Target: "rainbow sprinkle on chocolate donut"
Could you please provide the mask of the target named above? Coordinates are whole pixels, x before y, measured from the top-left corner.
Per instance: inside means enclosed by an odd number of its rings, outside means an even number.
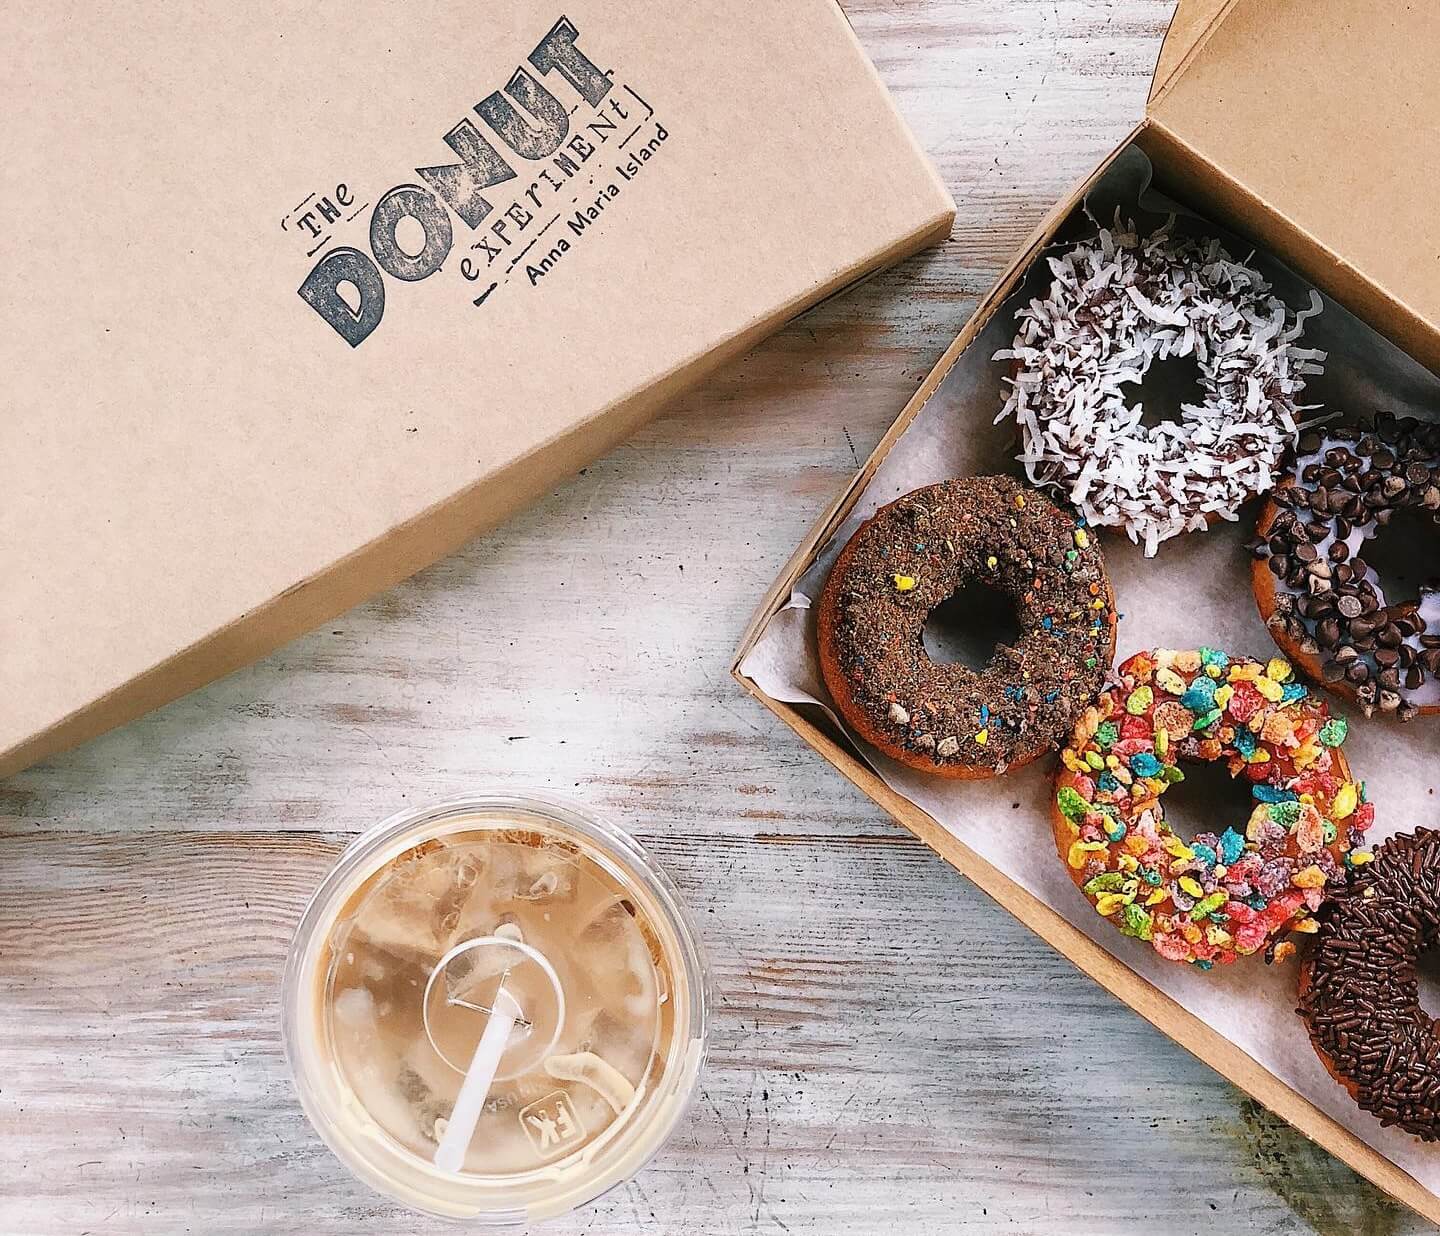
[[[1328,886],[1344,881],[1348,868],[1370,861],[1362,841],[1375,816],[1341,751],[1348,724],[1294,679],[1291,665],[1279,657],[1263,663],[1205,648],[1189,651],[1161,650],[1135,655],[1118,668],[1116,681],[1083,716],[1061,758],[1053,816],[1058,849],[1073,879],[1096,908],[1125,934],[1150,942],[1159,955],[1206,969],[1273,946],[1272,957],[1287,956],[1294,946],[1278,939],[1289,930],[1312,931]],[[1163,795],[1183,779],[1182,763],[1224,761],[1231,776],[1249,781],[1255,804],[1248,821],[1224,821],[1187,844],[1165,823]]]

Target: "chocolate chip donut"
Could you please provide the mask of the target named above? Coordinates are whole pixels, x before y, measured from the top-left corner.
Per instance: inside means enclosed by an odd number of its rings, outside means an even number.
[[[1440,1030],[1419,1001],[1416,961],[1421,953],[1440,944],[1440,832],[1418,828],[1413,835],[1397,835],[1381,845],[1350,887],[1338,893],[1323,913],[1314,951],[1302,965],[1299,1012],[1307,1024],[1313,1045],[1325,1066],[1365,1111],[1425,1141],[1440,1140]]]
[[[1086,528],[1046,499],[1006,476],[959,479],[915,491],[879,510],[855,532],[830,572],[818,606],[818,646],[823,675],[837,710],[853,730],[885,754],[913,768],[957,779],[987,779],[1028,763],[1061,743],[1100,687],[1113,657],[1116,615],[1103,557]],[[936,607],[974,580],[1012,597],[1022,635],[1014,647],[999,645],[983,670],[932,661],[922,643],[927,618]]]
[[[1259,609],[1278,645],[1308,676],[1360,705],[1368,715],[1377,710],[1409,721],[1416,715],[1440,712],[1440,591],[1433,579],[1421,586],[1418,600],[1389,601],[1378,576],[1362,557],[1368,542],[1398,511],[1416,511],[1440,529],[1440,424],[1381,416],[1370,426],[1308,433],[1302,438],[1291,476],[1270,498],[1257,524],[1253,585]],[[1417,562],[1433,547],[1416,545]]]

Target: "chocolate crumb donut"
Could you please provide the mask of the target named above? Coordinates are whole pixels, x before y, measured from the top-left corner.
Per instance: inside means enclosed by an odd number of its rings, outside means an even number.
[[[1440,1140],[1440,1028],[1420,1004],[1416,964],[1420,954],[1440,943],[1440,831],[1418,828],[1413,835],[1396,835],[1379,847],[1351,886],[1337,894],[1323,914],[1314,952],[1302,965],[1299,1009],[1321,1061],[1364,1111],[1425,1141]]]
[[[881,509],[855,532],[830,572],[817,609],[821,669],[835,705],[851,728],[883,753],[913,768],[956,779],[986,779],[1019,767],[1061,744],[1100,687],[1113,659],[1116,619],[1113,594],[1102,555],[1086,528],[1042,496],[1005,476],[958,479],[912,492]],[[999,645],[984,669],[932,661],[922,643],[927,618],[936,607],[974,580],[1012,597],[1021,633],[1014,647]]]
[[[1308,674],[1342,697],[1358,702],[1368,716],[1377,710],[1403,720],[1440,711],[1440,591],[1432,578],[1420,588],[1418,599],[1392,602],[1363,554],[1368,541],[1400,511],[1418,511],[1440,530],[1440,424],[1380,415],[1371,426],[1312,431],[1302,437],[1291,478],[1272,494],[1257,523],[1252,580],[1259,609],[1279,647]],[[1418,545],[1415,558],[1420,562],[1430,547]]]

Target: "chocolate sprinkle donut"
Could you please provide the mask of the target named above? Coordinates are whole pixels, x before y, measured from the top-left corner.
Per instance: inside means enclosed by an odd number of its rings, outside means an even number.
[[[818,641],[822,670],[834,702],[847,723],[866,740],[899,762],[943,776],[976,779],[1002,774],[1059,745],[1099,689],[1114,655],[1115,603],[1101,553],[1086,528],[1042,496],[1005,476],[960,479],[915,491],[881,509],[856,531],[830,573],[818,607]],[[983,670],[930,660],[922,640],[930,612],[971,581],[979,581],[1013,598],[1022,635],[1014,647],[999,645]]]
[[[1278,644],[1313,678],[1360,705],[1368,715],[1377,710],[1408,721],[1418,714],[1440,711],[1440,593],[1432,579],[1420,588],[1418,600],[1389,601],[1376,571],[1363,560],[1366,544],[1398,511],[1411,510],[1426,516],[1440,529],[1440,424],[1380,415],[1371,426],[1308,433],[1302,437],[1291,479],[1271,496],[1256,528],[1254,586],[1261,612]],[[1423,558],[1428,546],[1416,546],[1417,561]]]
[[[1420,828],[1412,835],[1397,835],[1378,848],[1364,875],[1338,894],[1322,915],[1315,951],[1303,966],[1299,1012],[1309,1027],[1312,1042],[1328,1070],[1342,1082],[1362,1109],[1376,1116],[1383,1125],[1396,1125],[1426,1142],[1440,1139],[1440,1031],[1419,1002],[1416,963],[1420,954],[1440,942],[1440,832]]]

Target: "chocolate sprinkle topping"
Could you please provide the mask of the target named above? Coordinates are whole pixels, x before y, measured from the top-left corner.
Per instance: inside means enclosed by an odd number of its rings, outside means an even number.
[[[1365,543],[1401,509],[1426,513],[1440,528],[1440,424],[1381,414],[1370,426],[1307,432],[1301,439],[1292,481],[1276,490],[1251,551],[1267,562],[1276,580],[1276,608],[1268,622],[1319,659],[1324,682],[1349,685],[1367,716],[1378,710],[1410,721],[1420,705],[1440,701],[1434,680],[1440,677],[1440,642],[1428,629],[1440,606],[1440,594],[1433,581],[1420,589],[1420,599],[1388,603],[1379,577],[1363,558]]]
[[[1416,964],[1420,953],[1436,945],[1440,932],[1440,832],[1419,828],[1412,836],[1396,835],[1376,850],[1373,863],[1321,913],[1322,922],[1299,1010],[1328,1066],[1351,1086],[1359,1106],[1377,1117],[1383,1125],[1395,1125],[1426,1141],[1440,1140],[1440,1039],[1435,1022],[1419,1004]]]
[[[847,695],[879,742],[916,754],[916,765],[961,766],[1000,773],[1062,742],[1103,682],[1110,665],[1115,615],[1102,555],[1085,527],[1039,494],[1004,476],[959,479],[916,491],[881,509],[857,531],[827,582],[821,611],[831,615],[835,656],[843,682],[830,684],[837,701]],[[1022,635],[1014,647],[999,645],[985,669],[933,662],[924,650],[923,633],[930,612],[970,581],[979,581],[1013,598]]]

